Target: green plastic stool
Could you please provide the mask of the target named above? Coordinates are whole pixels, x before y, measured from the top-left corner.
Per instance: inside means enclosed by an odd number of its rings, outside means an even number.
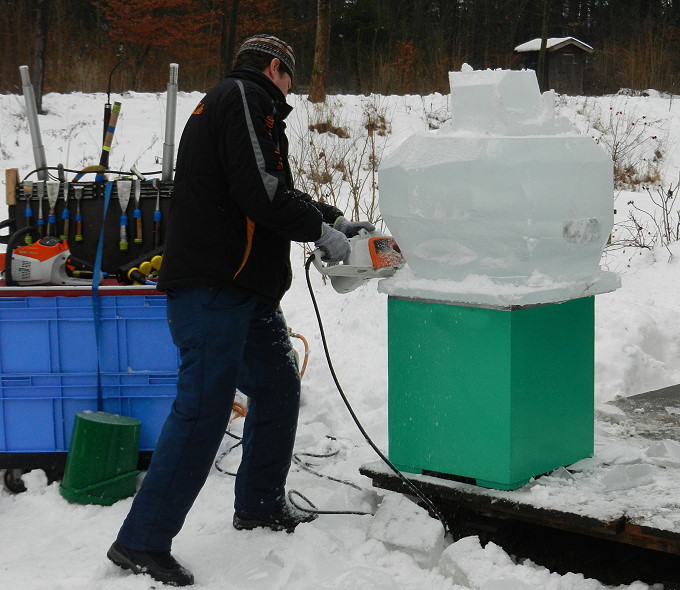
[[[62,496],[71,502],[82,504],[95,504],[108,506],[135,494],[139,445],[141,422],[137,419],[104,412],[83,411],[76,414],[65,470],[60,490]]]

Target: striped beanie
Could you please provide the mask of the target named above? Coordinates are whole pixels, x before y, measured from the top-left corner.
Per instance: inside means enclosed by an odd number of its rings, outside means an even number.
[[[242,44],[237,53],[237,56],[244,52],[253,51],[264,53],[279,59],[292,77],[295,72],[295,57],[292,49],[288,44],[274,36],[263,34],[258,34],[247,38]]]

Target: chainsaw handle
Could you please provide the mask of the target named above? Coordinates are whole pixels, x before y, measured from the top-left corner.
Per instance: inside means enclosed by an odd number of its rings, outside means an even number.
[[[312,261],[317,270],[322,274],[326,274],[324,271],[328,268],[325,266],[321,259],[323,252],[321,249],[318,248],[313,251],[311,255],[312,257]]]
[[[369,269],[358,269],[346,263],[347,261],[340,263],[331,263],[327,264],[322,261],[321,256],[325,253],[320,248],[313,251],[313,262],[315,267],[322,275],[331,276],[347,276],[354,277],[362,275],[369,272]]]

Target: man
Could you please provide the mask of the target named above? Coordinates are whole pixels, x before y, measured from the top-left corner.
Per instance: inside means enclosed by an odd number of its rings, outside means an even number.
[[[234,526],[237,530],[264,527],[291,532],[298,524],[314,517],[296,510],[285,501],[285,483],[291,461],[299,409],[300,381],[288,330],[278,303],[291,284],[290,241],[312,242],[324,252],[323,260],[337,263],[349,254],[348,236],[356,235],[360,228],[375,229],[368,222],[349,222],[337,208],[316,201],[292,187],[284,120],[291,110],[285,99],[296,67],[292,48],[276,37],[258,34],[245,40],[237,54],[233,72],[203,98],[187,122],[178,150],[174,194],[171,203],[163,263],[158,287],[167,292],[167,311],[170,330],[181,357],[176,398],[155,449],[149,470],[108,556],[116,565],[176,586],[192,585],[194,576],[171,556],[171,544],[207,477],[229,420],[236,387],[249,397],[249,410],[244,424],[242,461],[236,476]]]

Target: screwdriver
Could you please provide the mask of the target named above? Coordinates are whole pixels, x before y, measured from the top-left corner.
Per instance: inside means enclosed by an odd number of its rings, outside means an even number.
[[[25,213],[26,225],[27,227],[32,225],[31,220],[32,220],[33,212],[31,203],[31,199],[33,191],[33,181],[23,181],[23,187],[24,193],[26,197],[26,206]],[[29,232],[25,237],[25,244],[32,244],[32,239]]]

